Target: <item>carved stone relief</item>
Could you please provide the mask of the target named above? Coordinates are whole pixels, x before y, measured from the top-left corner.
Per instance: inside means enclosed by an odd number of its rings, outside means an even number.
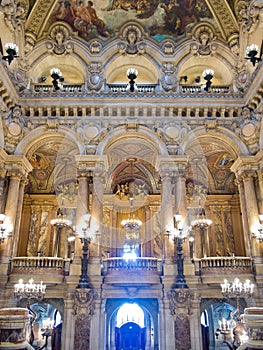
[[[176,89],[178,84],[177,72],[177,68],[173,63],[169,62],[164,62],[163,65],[160,78],[162,87],[167,91]]]
[[[105,80],[103,72],[103,68],[101,64],[97,62],[91,62],[87,69],[87,85],[90,90],[100,90]]]
[[[118,45],[119,51],[120,53],[125,54],[131,55],[142,54],[145,52],[145,43],[141,40],[143,39],[141,30],[140,30],[138,26],[133,25],[129,25],[124,29],[121,38],[120,36],[121,41]]]
[[[189,317],[191,314],[190,307],[191,309],[191,300],[192,296],[191,292],[187,289],[175,289],[170,292],[166,293],[169,300],[169,304],[171,315],[175,316],[174,317],[174,321],[175,343],[175,348],[178,350],[191,350],[190,330],[190,326]]]
[[[66,26],[62,24],[58,24],[53,27],[50,32],[49,35],[50,40],[47,42],[46,46],[49,52],[58,55],[68,54],[72,53],[73,49],[73,44],[69,41],[71,40],[71,36],[69,30]]]
[[[81,289],[77,289],[72,295],[73,301],[73,314],[76,318],[75,326],[75,330],[74,349],[77,350],[90,350],[90,327],[91,319],[94,314],[95,310],[95,301],[98,297],[97,293],[93,290]]]
[[[215,37],[212,29],[211,26],[205,25],[203,25],[196,28],[193,34],[193,38],[194,42],[191,45],[191,50],[194,54],[204,56],[212,54],[215,50],[216,50],[217,46],[213,41],[215,40]]]

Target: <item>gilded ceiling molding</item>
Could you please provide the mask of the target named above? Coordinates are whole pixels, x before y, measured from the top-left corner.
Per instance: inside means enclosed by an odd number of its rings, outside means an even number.
[[[35,40],[37,38],[39,33],[41,30],[43,23],[43,22],[48,16],[51,10],[54,5],[54,1],[52,0],[38,0],[35,4],[33,9],[30,14],[27,20],[25,29],[27,34],[32,34],[30,35],[34,37]]]
[[[217,22],[220,27],[222,33],[224,37],[227,41],[230,41],[234,35],[235,37],[239,31],[239,29],[238,24],[234,15],[232,12],[230,7],[226,0],[209,0],[211,1],[207,1],[207,3]]]

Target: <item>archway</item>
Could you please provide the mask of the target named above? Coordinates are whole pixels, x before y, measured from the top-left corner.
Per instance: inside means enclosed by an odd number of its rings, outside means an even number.
[[[139,350],[152,349],[158,347],[158,315],[156,307],[158,307],[158,301],[155,299],[135,299],[131,300],[125,299],[120,300],[114,299],[109,299],[106,303],[106,321],[107,337],[106,348],[110,350]]]
[[[128,322],[123,325],[119,328],[116,327],[115,335],[116,337],[116,350],[143,350],[145,349],[146,339],[146,327],[142,328],[137,324],[133,322]]]

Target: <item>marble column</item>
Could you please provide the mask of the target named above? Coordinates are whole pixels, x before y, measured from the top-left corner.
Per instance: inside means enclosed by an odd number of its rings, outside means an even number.
[[[244,187],[244,184],[240,176],[236,181],[236,182],[238,186],[240,201],[241,210],[242,216],[242,220],[243,228],[244,236],[243,234],[244,239],[246,254],[246,256],[251,256],[251,242],[249,238],[249,227],[246,202]]]
[[[259,170],[257,171],[258,181],[258,208],[259,214],[263,214],[263,170]]]
[[[77,201],[76,222],[76,231],[80,230],[80,226],[83,214],[87,213],[88,209],[88,180],[86,172],[78,174],[78,194]],[[75,256],[78,257],[82,256],[82,246],[79,239],[76,239],[75,244]]]
[[[95,300],[95,306],[94,313],[91,320],[91,332],[90,341],[92,345],[92,350],[101,350],[102,348],[102,344],[105,344],[104,333],[105,335],[105,327],[104,306],[104,300],[102,298]]]
[[[20,226],[21,222],[22,212],[24,196],[24,192],[25,186],[27,182],[27,179],[23,178],[20,182],[18,197],[17,208],[17,212],[15,224],[13,231],[13,239],[12,256],[17,256],[18,243],[19,239]]]
[[[71,299],[64,299],[64,315],[63,319],[62,336],[62,349],[66,350],[70,350],[74,349],[74,345],[75,325],[75,319],[73,315],[73,300]]]
[[[4,213],[4,207],[6,199],[6,170],[4,169],[0,169],[0,213]]]
[[[8,174],[10,178],[7,197],[6,201],[5,212],[7,222],[12,226],[12,235],[13,239],[7,239],[4,244],[5,245],[4,249],[3,256],[8,258],[12,256],[13,241],[17,238],[15,237],[16,231],[16,223],[18,219],[19,221],[17,214],[19,202],[20,185],[21,177],[21,173],[18,171],[13,171],[8,173]]]
[[[175,179],[175,213],[182,215],[183,227],[186,231],[188,228],[187,211],[187,207],[186,186],[186,178],[185,176],[186,174],[184,170],[179,169],[178,174]],[[190,256],[190,251],[188,241],[187,239],[187,243],[183,244],[183,250],[185,258]]]
[[[95,233],[94,241],[93,239],[94,245],[93,256],[99,257],[99,259],[101,255],[100,248],[100,235],[103,234],[103,191],[104,193],[103,185],[103,175],[102,171],[98,170],[93,171],[93,179],[92,202],[92,217],[94,221],[94,227],[97,232],[93,232]]]
[[[160,300],[160,305],[159,326],[159,349],[171,350],[175,350],[174,329],[174,320],[170,310],[169,304],[169,300],[165,298],[165,299]]]
[[[247,215],[249,230],[248,235],[252,235],[253,231],[258,224],[258,210],[257,201],[254,182],[255,174],[254,172],[246,172],[242,177],[244,185],[244,192],[246,201],[247,209]],[[259,242],[254,239],[252,241],[252,256],[255,257],[259,257],[260,255],[260,249]]]
[[[162,187],[161,194],[161,231],[165,237],[167,231],[169,231],[169,230],[173,224],[173,212],[172,189],[172,172],[164,169],[161,172]],[[164,247],[165,259],[169,257],[171,258],[173,255],[173,250],[172,243],[168,241],[170,240],[168,239],[164,239],[165,245]]]
[[[190,326],[191,346],[192,344],[191,350],[198,350],[202,349],[202,336],[200,320],[200,313],[201,315],[200,308],[200,296],[198,295],[194,295],[191,302],[191,313],[190,322]]]

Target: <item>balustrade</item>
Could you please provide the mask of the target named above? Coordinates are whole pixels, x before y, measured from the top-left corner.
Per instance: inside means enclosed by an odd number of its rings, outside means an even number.
[[[157,258],[145,257],[139,257],[135,259],[125,259],[121,257],[115,257],[113,258],[109,258],[106,260],[104,260],[104,265],[107,271],[107,272],[118,271],[123,271],[132,270],[143,271],[158,272],[158,260]]]
[[[196,275],[212,274],[216,273],[217,274],[224,274],[228,272],[239,274],[240,273],[252,273],[252,259],[249,257],[240,257],[229,257],[208,257],[200,259],[194,259],[195,269]]]
[[[20,274],[43,273],[43,270],[46,270],[46,273],[63,274],[67,274],[69,270],[70,259],[57,258],[51,257],[17,257],[12,259],[12,274]]]

